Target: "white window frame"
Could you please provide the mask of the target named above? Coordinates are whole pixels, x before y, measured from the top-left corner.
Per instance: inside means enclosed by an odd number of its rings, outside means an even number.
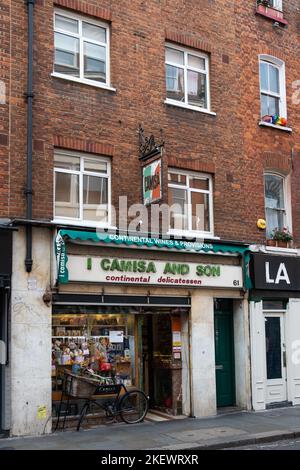
[[[62,78],[67,80],[94,86],[96,87],[108,89],[115,92],[115,89],[111,87],[110,76],[110,28],[109,24],[93,19],[93,18],[64,10],[58,9],[54,9],[53,20],[53,45],[54,43],[54,36],[56,32],[70,36],[79,39],[79,77],[77,77],[54,71],[55,61],[55,45],[53,48],[54,52],[53,63],[53,69],[52,76]],[[84,48],[83,50],[84,41],[104,47],[106,52],[105,56],[106,64],[106,82],[101,82],[89,79],[84,77]],[[93,39],[85,38],[82,34],[82,23],[84,22],[106,29],[106,43],[101,42]],[[55,15],[57,14],[78,21],[78,33],[72,33],[55,27]]]
[[[283,183],[283,198],[284,204],[283,215],[284,225],[292,234],[292,215],[291,204],[290,177],[281,174],[277,172],[271,171],[266,171],[264,174],[264,192],[265,190],[265,184],[266,176],[273,176],[281,178]],[[266,211],[267,208],[266,205],[265,191],[264,193],[265,215],[267,222]]]
[[[287,119],[286,91],[285,66],[285,62],[273,56],[266,55],[262,54],[263,55],[259,55],[259,77],[260,99],[261,103],[261,95],[264,94],[275,97],[279,98],[279,111],[280,117]],[[272,92],[268,90],[262,89],[261,85],[261,81],[260,64],[265,63],[270,64],[274,67],[278,69],[279,73],[279,94]],[[260,116],[263,117],[261,112],[260,108]]]
[[[168,48],[182,52],[183,52],[184,56],[184,64],[182,65],[171,61],[167,61],[165,56],[165,83],[166,81],[166,66],[169,65],[175,67],[180,68],[184,70],[184,101],[173,100],[173,99],[166,97],[165,103],[198,111],[215,115],[215,113],[211,112],[210,87],[210,69],[209,71],[210,63],[209,56],[196,50],[187,48],[170,43],[165,43],[165,52],[167,47]],[[202,73],[206,75],[206,79],[207,107],[203,108],[199,106],[192,105],[188,103],[187,73],[188,69],[189,70]],[[205,60],[205,70],[199,69],[188,65],[188,54],[198,57]],[[166,94],[167,96],[167,88],[166,90]]]
[[[271,0],[272,2],[272,8],[277,9],[275,10],[282,11],[283,9],[283,4],[282,0]]]
[[[111,209],[111,162],[110,158],[93,154],[71,151],[60,149],[55,149],[54,153],[57,155],[76,157],[80,157],[80,170],[71,170],[55,167],[55,161],[54,164],[54,170],[53,174],[54,178],[53,187],[53,202],[54,222],[61,224],[62,223],[69,225],[73,225],[106,228],[111,228],[111,220],[112,216]],[[107,206],[108,217],[106,222],[84,219],[83,216],[83,175],[94,176],[101,178],[107,178],[108,200]],[[55,197],[55,177],[56,173],[73,174],[79,176],[79,218],[68,217],[64,216],[55,216],[55,206],[56,202]],[[107,173],[103,173],[84,170],[84,159],[91,159],[107,163]]]
[[[174,183],[168,181],[168,188],[183,189],[187,190],[187,197],[188,211],[187,215],[188,229],[184,230],[173,229],[169,227],[168,233],[171,235],[199,237],[212,238],[219,238],[214,236],[214,229],[213,206],[213,182],[212,175],[205,173],[196,172],[192,171],[182,170],[170,167],[168,170],[168,176],[169,173],[185,175],[187,179],[186,185],[181,185]],[[192,214],[191,193],[193,192],[202,193],[209,195],[209,215],[210,231],[200,231],[192,230]],[[198,189],[189,187],[189,177],[195,177],[200,179],[204,179],[209,181],[209,189],[207,190]]]

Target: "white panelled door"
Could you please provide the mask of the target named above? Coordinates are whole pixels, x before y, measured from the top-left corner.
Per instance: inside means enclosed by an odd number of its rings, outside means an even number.
[[[266,403],[282,402],[287,400],[287,383],[286,360],[286,350],[285,327],[285,313],[281,312],[270,312],[264,313],[265,331],[265,350],[266,372]]]

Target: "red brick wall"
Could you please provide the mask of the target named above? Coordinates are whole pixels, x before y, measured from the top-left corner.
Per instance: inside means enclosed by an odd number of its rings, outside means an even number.
[[[298,79],[299,63],[296,47],[299,36],[297,25],[299,21],[298,0],[285,1],[288,30],[274,29],[270,21],[254,14],[255,1],[193,0],[186,2],[179,0],[125,0],[121,2],[116,0],[58,0],[54,3],[111,21],[111,82],[116,92],[109,91],[52,77],[53,61],[53,0],[39,0],[35,5],[34,142],[33,182],[34,186],[34,217],[43,219],[52,218],[53,184],[53,145],[104,153],[112,156],[112,174],[113,202],[121,195],[127,195],[131,204],[141,201],[141,181],[138,157],[138,124],[143,124],[146,134],[163,132],[166,160],[174,166],[212,172],[214,176],[214,206],[215,234],[225,239],[242,240],[256,242],[264,239],[264,234],[257,229],[256,220],[264,216],[263,171],[270,168],[287,173],[293,169],[293,213],[294,231],[300,244],[299,143],[299,105],[292,104],[292,82]],[[25,216],[25,202],[24,195],[26,159],[26,109],[24,99],[26,88],[26,8],[22,0],[12,1],[11,114],[10,166],[11,170],[9,209],[10,216]],[[211,109],[218,114],[214,116],[164,105],[165,81],[164,48],[166,39],[200,49],[210,54],[210,69]],[[294,129],[292,134],[257,126],[260,115],[258,63],[258,54],[272,52],[286,61],[288,125]],[[1,195],[6,194],[7,158],[0,167]],[[7,214],[7,204],[0,201],[0,216]],[[7,115],[0,133],[8,133]],[[293,168],[291,161],[291,150],[294,146]]]
[[[0,143],[0,217],[8,217],[8,209],[9,179],[8,175],[9,169],[9,128],[10,124],[9,107],[9,100],[7,94],[9,88],[10,82],[9,78],[10,74],[10,9],[9,4],[3,4],[0,7],[1,35],[0,71]]]

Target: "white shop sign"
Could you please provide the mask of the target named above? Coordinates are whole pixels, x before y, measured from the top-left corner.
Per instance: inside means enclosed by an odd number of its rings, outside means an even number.
[[[220,287],[241,288],[243,284],[242,268],[238,266],[214,264],[196,263],[182,263],[171,261],[163,261],[140,259],[92,257],[68,255],[67,270],[68,268],[68,280],[72,281],[106,283],[118,284],[161,285],[184,287]]]

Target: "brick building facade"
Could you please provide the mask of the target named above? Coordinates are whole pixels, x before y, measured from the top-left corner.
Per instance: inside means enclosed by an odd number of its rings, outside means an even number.
[[[61,228],[68,229],[67,219],[57,220],[54,214],[54,150],[103,158],[111,164],[111,202],[118,210],[119,196],[128,196],[128,206],[142,202],[141,163],[139,159],[139,124],[146,132],[164,140],[162,183],[162,202],[168,203],[168,169],[182,170],[184,174],[207,174],[212,182],[213,217],[210,221],[210,229],[201,233],[206,243],[229,244],[227,260],[216,248],[216,258],[208,258],[208,263],[244,267],[244,261],[234,259],[232,247],[239,246],[243,255],[246,244],[265,252],[266,232],[257,226],[258,219],[266,219],[264,173],[284,178],[284,222],[294,234],[293,250],[285,252],[296,257],[300,245],[299,138],[300,111],[298,94],[299,50],[299,5],[297,0],[279,2],[276,9],[256,5],[256,0],[244,2],[207,0],[182,2],[177,0],[136,0],[119,2],[111,0],[36,0],[34,7],[33,114],[33,265],[31,274],[25,272],[25,233],[22,219],[26,219],[27,104],[26,99],[27,78],[28,4],[19,0],[0,7],[3,46],[1,54],[2,87],[4,98],[1,106],[0,159],[0,217],[11,221],[18,230],[14,235],[11,319],[11,362],[1,378],[14,388],[22,375],[19,357],[24,346],[17,339],[23,324],[43,331],[40,347],[36,344],[32,353],[41,357],[33,383],[41,383],[40,392],[28,400],[32,405],[24,405],[18,394],[14,396],[7,392],[3,402],[12,412],[2,413],[2,427],[14,434],[29,434],[49,431],[50,413],[50,368],[45,357],[52,354],[47,344],[51,322],[51,307],[41,300],[45,292],[74,294],[82,289],[73,284],[62,289],[56,283],[52,240]],[[236,348],[235,403],[245,408],[251,407],[251,385],[249,359],[246,352],[250,341],[247,337],[248,317],[247,289],[225,292],[225,283],[220,291],[206,292],[202,302],[200,293],[193,291],[191,305],[197,313],[188,320],[182,314],[182,339],[188,322],[195,326],[195,339],[214,335],[213,314],[215,301],[230,298],[233,303]],[[94,37],[89,44],[77,37],[73,20],[105,28],[106,80],[77,78],[83,71],[65,74],[55,68],[54,13],[70,19],[65,31],[56,26],[57,41],[72,41],[64,60],[79,61],[79,69],[87,66],[81,56],[86,47],[102,48]],[[170,99],[176,80],[174,63],[170,68],[168,101],[166,85],[166,44],[173,51],[184,52],[185,60],[199,59],[205,63],[206,82],[201,97],[206,103],[191,105],[185,101],[194,94],[194,83],[181,99]],[[206,366],[194,374],[185,371],[195,394],[200,392],[200,399],[186,398],[185,413],[197,416],[215,413],[216,395],[202,400],[202,387],[215,387],[215,353],[212,339],[211,344],[200,346],[208,355]],[[108,286],[111,294],[140,294],[139,288]],[[273,105],[287,122],[270,126],[265,114],[272,115]],[[269,89],[261,93],[260,60],[266,64]],[[184,78],[200,76],[199,67],[184,65]],[[92,230],[92,225],[72,219],[68,228]],[[272,89],[271,74],[278,69],[278,90]],[[209,369],[208,382],[201,386],[196,380]],[[32,374],[34,362],[27,351],[28,375]],[[100,257],[106,254],[89,246],[88,253]],[[37,415],[37,408],[45,406],[47,411],[44,419]],[[197,259],[189,252],[183,260],[193,263]],[[264,99],[270,113],[261,113],[261,103]],[[272,16],[281,6],[283,12],[275,21]],[[83,292],[96,292],[90,285],[83,286]],[[72,245],[69,254],[84,253]],[[22,418],[26,412],[28,425],[26,430]],[[133,249],[124,256],[136,257]],[[175,262],[180,259],[176,252],[171,256]],[[109,244],[111,256],[115,254],[113,246]],[[165,295],[172,297],[174,293],[169,289]],[[203,252],[200,262],[207,262]],[[195,348],[195,358],[201,351]],[[152,292],[162,295],[158,289]],[[182,295],[190,296],[189,290]]]

